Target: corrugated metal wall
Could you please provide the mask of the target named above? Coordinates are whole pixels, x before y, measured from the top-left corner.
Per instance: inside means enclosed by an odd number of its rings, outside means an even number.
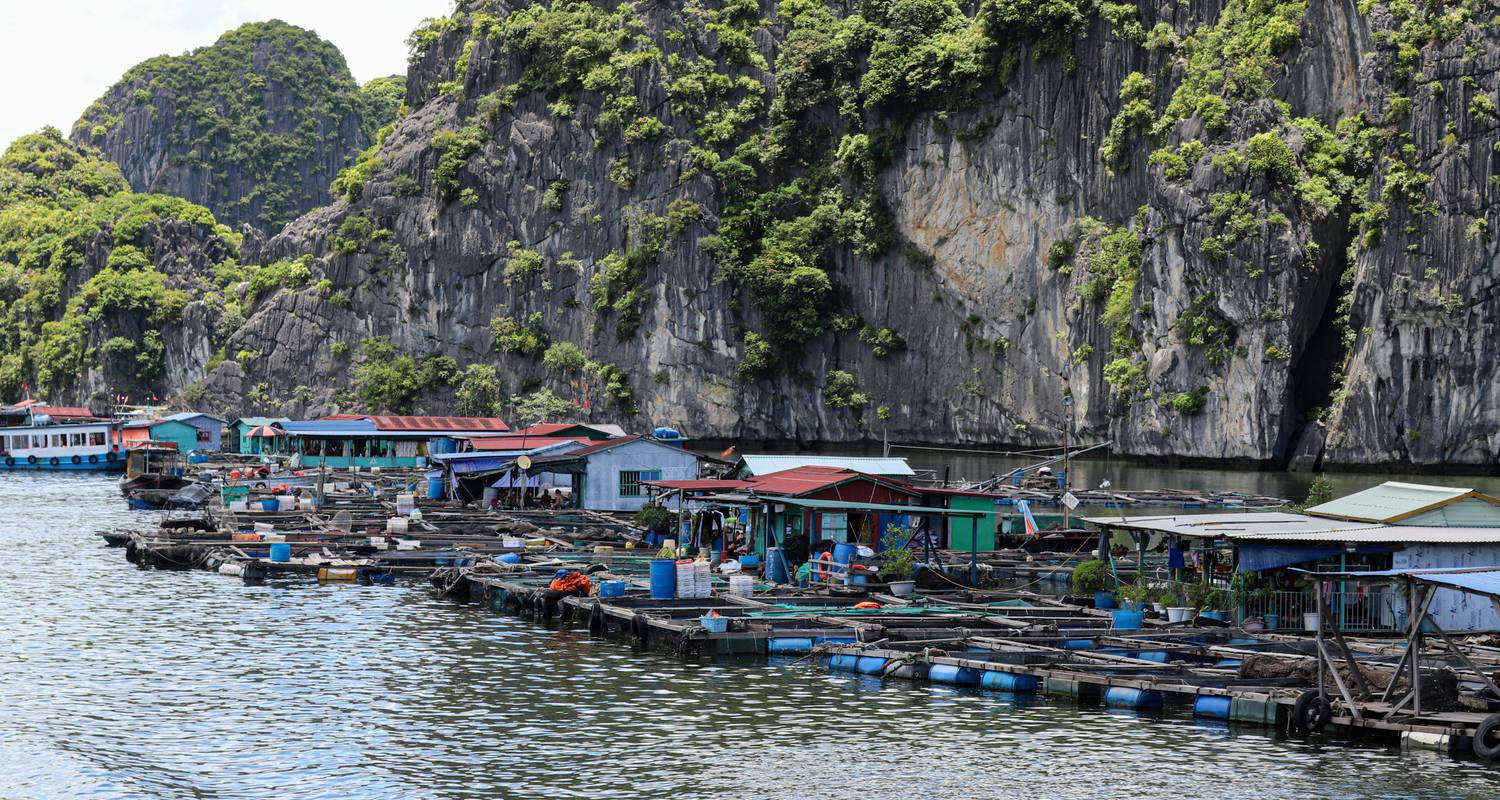
[[[1500,527],[1500,507],[1479,499],[1469,498],[1414,516],[1394,524],[1405,526],[1458,527]]]
[[[1413,544],[1393,554],[1393,567],[1397,569],[1450,568],[1500,565],[1500,544]],[[1481,631],[1500,630],[1500,616],[1487,598],[1467,594],[1454,590],[1438,590],[1429,612],[1436,623],[1446,631]]]
[[[588,469],[585,483],[584,508],[592,510],[633,511],[644,505],[648,497],[620,497],[620,473],[626,471],[660,470],[662,480],[697,479],[697,457],[690,452],[674,447],[666,447],[647,441],[636,441],[588,456]]]

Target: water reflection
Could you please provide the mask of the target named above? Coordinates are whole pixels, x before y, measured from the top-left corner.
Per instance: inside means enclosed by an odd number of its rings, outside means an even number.
[[[213,574],[138,571],[91,535],[94,528],[142,519],[123,509],[109,479],[9,475],[0,480],[0,633],[0,761],[0,797],[111,797],[724,798],[1017,797],[1029,798],[1168,797],[1492,797],[1500,790],[1495,769],[1429,755],[1276,739],[1262,730],[1200,724],[1175,709],[1158,718],[1085,707],[1063,700],[836,674],[791,658],[688,663],[494,614],[482,607],[436,601],[417,583],[377,588],[280,579],[253,586]]]

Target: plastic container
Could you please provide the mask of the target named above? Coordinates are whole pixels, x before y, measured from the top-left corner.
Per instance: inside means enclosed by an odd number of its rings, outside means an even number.
[[[1178,623],[1191,621],[1193,619],[1196,609],[1189,607],[1170,607],[1166,609],[1169,623]]]
[[[253,527],[254,532],[263,534],[268,533],[272,533],[275,529],[274,525],[267,523],[255,522]]]
[[[1144,616],[1144,612],[1138,611],[1115,610],[1111,612],[1113,620],[1113,630],[1138,630],[1143,626]]]
[[[526,547],[526,543],[524,539],[512,537],[506,537],[502,539],[502,547],[509,549],[522,549]]]
[[[613,580],[601,581],[599,585],[599,598],[615,598],[622,597],[625,592],[625,581]]]
[[[773,583],[789,583],[788,564],[783,556],[782,549],[777,547],[767,548],[766,561],[766,570],[768,580]]]
[[[297,497],[290,495],[284,495],[276,497],[278,504],[278,509],[284,512],[297,511]]]
[[[869,675],[882,673],[887,663],[887,659],[871,656],[862,656],[858,658],[856,668],[858,672]]]
[[[1111,592],[1105,592],[1101,591],[1095,593],[1095,609],[1108,610],[1117,608],[1115,595]]]
[[[519,555],[514,553],[507,553],[499,555],[495,560],[500,563],[511,564],[516,564],[520,563],[521,559]],[[603,594],[603,590],[601,586],[601,597]]]
[[[279,510],[279,501],[274,498],[267,498],[259,501],[261,510],[267,512],[274,512]]]
[[[1146,690],[1124,687],[1112,687],[1107,690],[1104,700],[1107,706],[1118,708],[1145,708],[1149,709],[1160,708],[1164,705],[1165,698],[1162,692],[1153,690]]]
[[[759,555],[753,554],[747,554],[739,557],[738,561],[743,569],[753,568],[760,565],[761,559]]]
[[[1204,617],[1218,621],[1228,621],[1228,611],[1212,610],[1206,610],[1201,613]]]
[[[1036,676],[1010,673],[999,671],[985,671],[980,677],[980,685],[986,688],[1004,691],[1035,691],[1039,685]]]
[[[729,618],[720,616],[702,616],[699,620],[700,624],[710,633],[723,633],[727,631]]]
[[[1231,698],[1214,696],[1198,696],[1194,702],[1193,715],[1218,719],[1230,719]]]
[[[676,597],[676,566],[674,561],[670,559],[653,559],[650,564],[650,598],[655,599],[672,599]]]
[[[961,685],[978,685],[981,677],[981,671],[972,668],[943,664],[934,664],[929,668],[928,679],[933,682]]]
[[[747,575],[741,575],[737,574],[730,577],[728,591],[729,594],[741,597],[752,597],[754,588],[754,579]]]
[[[842,565],[848,565],[857,553],[857,545],[846,543],[836,543],[833,550],[833,557],[835,562]]]
[[[249,509],[249,503],[246,501],[231,501],[229,504],[229,509],[234,512],[247,512]]]
[[[408,532],[408,520],[404,517],[393,517],[388,519],[386,529],[388,533],[404,534]]]
[[[284,563],[289,562],[291,555],[290,543],[274,543],[270,545],[269,552],[271,562]]]
[[[1320,621],[1319,614],[1315,612],[1303,613],[1303,626],[1306,631],[1314,632],[1318,630],[1320,626]]]
[[[427,479],[427,495],[428,499],[437,500],[443,500],[445,493],[444,480],[439,477],[433,477]]]
[[[1280,626],[1280,618],[1279,614],[1273,613],[1265,613],[1263,617],[1267,631],[1276,631]]]

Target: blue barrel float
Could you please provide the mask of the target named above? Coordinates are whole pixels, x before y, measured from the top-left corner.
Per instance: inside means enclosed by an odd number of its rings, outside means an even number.
[[[1114,630],[1138,630],[1143,626],[1144,618],[1144,612],[1140,611],[1120,610],[1111,611]]]
[[[1216,696],[1198,696],[1194,703],[1193,714],[1197,716],[1219,719],[1226,719],[1230,718],[1231,698]]]
[[[1150,709],[1161,708],[1164,704],[1164,696],[1162,692],[1153,690],[1146,690],[1124,687],[1112,687],[1107,690],[1104,698],[1105,704],[1110,707],[1123,708]]]
[[[675,599],[676,577],[675,561],[670,559],[653,559],[650,563],[650,598],[655,599]]]
[[[440,500],[444,498],[444,480],[440,477],[432,477],[427,479],[427,495],[429,499]]]
[[[599,588],[599,598],[614,598],[623,597],[625,590],[625,581],[615,580],[600,581]]]
[[[811,652],[814,644],[812,639],[808,637],[780,637],[767,639],[767,650],[770,655],[805,654]]]
[[[829,666],[831,670],[840,671],[857,671],[857,667],[859,659],[857,655],[834,655],[830,660]]]
[[[972,668],[943,664],[934,664],[929,668],[928,676],[929,680],[934,682],[961,685],[977,685],[980,681],[980,671]]]
[[[990,670],[983,673],[980,680],[980,685],[985,688],[1003,691],[1035,691],[1039,685],[1036,676]]]
[[[279,499],[273,498],[259,500],[263,511],[270,512],[274,512],[279,511],[280,507]]]
[[[869,656],[863,656],[858,658],[856,667],[857,671],[863,674],[877,674],[882,673],[888,661],[882,657]]]
[[[289,562],[291,554],[291,548],[289,543],[280,542],[271,544],[269,550],[269,554],[271,562],[284,563]]]
[[[520,555],[515,553],[505,553],[495,557],[497,562],[509,564],[518,564],[521,560]]]

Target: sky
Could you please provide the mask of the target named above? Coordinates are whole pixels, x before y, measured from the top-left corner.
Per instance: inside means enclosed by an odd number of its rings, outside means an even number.
[[[51,124],[66,133],[87,106],[105,92],[128,68],[154,55],[175,54],[212,44],[221,33],[246,22],[279,19],[315,32],[341,49],[357,81],[406,72],[406,37],[424,18],[448,15],[453,0],[149,0],[67,0],[47,2],[0,0],[0,31],[4,32],[0,55],[0,149],[22,135]]]

